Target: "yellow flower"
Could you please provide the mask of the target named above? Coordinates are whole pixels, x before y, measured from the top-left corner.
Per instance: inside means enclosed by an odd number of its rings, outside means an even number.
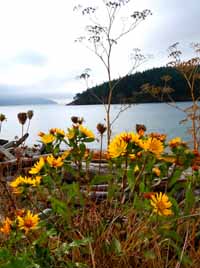
[[[150,132],[149,137],[158,139],[159,140],[163,142],[165,141],[167,136],[166,135],[166,134],[155,133],[151,133]]]
[[[41,180],[42,177],[40,176],[36,176],[33,180],[32,178],[31,185],[36,187],[37,186],[40,184]]]
[[[108,153],[111,158],[115,158],[121,156],[122,156],[126,153],[127,145],[128,145],[127,142],[126,143],[123,139],[122,140],[120,135],[117,135],[110,143],[108,149]]]
[[[159,168],[158,167],[154,167],[152,170],[152,171],[158,178],[160,176],[161,172]]]
[[[57,158],[57,159],[53,157],[55,156],[51,155],[47,157],[47,161],[50,166],[55,168],[60,167],[64,164],[63,159],[60,157]]]
[[[20,229],[24,230],[26,234],[31,230],[36,228],[38,224],[39,220],[39,218],[38,214],[33,215],[30,211],[29,209],[24,217],[19,216],[17,217],[18,221],[18,225],[19,229]]]
[[[3,222],[3,224],[1,228],[0,227],[0,232],[5,233],[3,234],[9,235],[10,234],[12,221],[7,217],[6,218]]]
[[[57,128],[55,130],[55,134],[61,136],[63,136],[64,138],[65,134],[64,130]]]
[[[124,132],[123,132],[119,134],[119,138],[123,140],[123,141],[127,143],[131,142],[132,138],[132,133]]]
[[[67,132],[66,137],[70,140],[74,138],[75,136],[75,129],[73,128],[68,128],[68,134]]]
[[[172,204],[169,200],[168,196],[167,195],[160,192],[161,193],[156,193],[152,195],[151,194],[151,199],[150,201],[151,205],[153,208],[153,212],[161,216],[168,216],[173,214],[172,209],[171,211]]]
[[[136,155],[134,154],[130,154],[128,155],[131,160],[134,161],[136,159]]]
[[[25,177],[20,176],[18,177],[14,180],[15,181],[10,182],[10,187],[11,185],[12,189],[15,194],[19,194],[23,192],[23,187],[21,186],[28,185],[33,186],[35,187],[40,184],[41,178],[41,176],[36,176],[36,178],[34,179],[25,176]]]
[[[131,133],[131,142],[132,142],[138,145],[140,140],[140,135],[139,134]]]
[[[61,159],[64,160],[70,155],[70,150],[67,150],[63,152],[61,156]]]
[[[41,139],[43,143],[47,144],[52,143],[55,139],[55,137],[51,134],[44,134],[45,135],[41,136]]]
[[[39,161],[36,162],[29,172],[29,174],[38,174],[41,170],[43,167],[45,163],[44,158],[42,157],[40,157]]]
[[[140,142],[140,145],[145,151],[149,151],[158,156],[164,151],[164,147],[162,142],[159,140],[155,138],[150,138],[146,140]]]
[[[169,146],[173,148],[183,144],[183,142],[180,137],[176,137],[176,138],[171,139],[168,144],[169,144]]]
[[[122,132],[123,133],[119,134],[119,137],[125,141],[126,143],[130,143],[130,142],[138,144],[140,138],[139,135],[132,132]]]
[[[21,176],[17,177],[16,179],[9,183],[9,184],[12,188],[16,188],[21,184],[24,182],[24,178]]]
[[[81,125],[79,127],[79,131],[84,135],[89,138],[90,138],[94,139],[95,137],[93,133],[93,132],[86,128]]]
[[[137,164],[134,168],[134,173],[138,173],[140,170],[138,165]]]
[[[159,160],[162,160],[169,163],[175,163],[176,159],[175,157],[169,155],[165,155],[167,156],[158,157]]]

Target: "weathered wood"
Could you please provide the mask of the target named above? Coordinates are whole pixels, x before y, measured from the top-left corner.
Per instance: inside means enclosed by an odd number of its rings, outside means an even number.
[[[4,145],[4,144],[8,143],[8,140],[0,139],[0,145]]]
[[[15,142],[15,147],[17,147],[23,143],[28,137],[30,135],[27,133],[25,133],[20,139]]]
[[[12,154],[6,149],[2,146],[0,146],[0,152],[4,155],[6,155],[4,156],[10,160],[14,160],[15,158],[16,157]]]

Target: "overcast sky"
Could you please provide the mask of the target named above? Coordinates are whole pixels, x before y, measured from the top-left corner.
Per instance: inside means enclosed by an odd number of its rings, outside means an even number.
[[[76,93],[85,89],[85,83],[76,78],[87,68],[91,69],[91,78],[89,82],[91,86],[107,80],[106,73],[103,66],[93,54],[83,46],[74,42],[76,38],[83,34],[84,30],[84,17],[73,11],[73,7],[77,4],[87,4],[88,0],[0,0],[0,96],[7,95],[39,95],[54,99],[64,98],[71,99]],[[188,49],[190,42],[200,42],[200,0],[132,0],[129,4],[127,11],[127,15],[130,10],[141,10],[145,8],[151,9],[153,15],[149,17],[142,23],[120,43],[116,46],[116,50],[113,59],[113,76],[116,77],[127,73],[131,65],[129,56],[132,48],[140,48],[146,54],[153,54],[154,57],[139,68],[139,71],[154,67],[166,65],[168,60],[167,55],[167,48],[172,44],[179,41],[182,49],[187,57],[192,56],[191,51]],[[100,0],[92,0],[91,2],[97,5]]]

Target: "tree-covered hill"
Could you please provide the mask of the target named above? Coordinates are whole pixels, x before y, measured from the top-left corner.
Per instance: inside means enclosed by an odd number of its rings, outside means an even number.
[[[156,102],[160,102],[159,98],[153,96],[149,93],[142,90],[143,85],[148,84],[152,85],[156,87],[162,87],[166,84],[162,78],[164,76],[170,76],[171,78],[167,83],[167,87],[173,89],[173,92],[169,95],[176,101],[186,101],[191,100],[190,93],[186,81],[178,71],[171,67],[161,67],[159,68],[155,68],[123,77],[117,80],[113,80],[112,83],[116,85],[113,91],[112,104],[127,103],[137,103]],[[81,93],[76,94],[72,103],[69,103],[75,105],[98,104],[107,103],[108,91],[108,82],[104,82],[104,83],[96,86],[85,91]],[[167,95],[163,95],[163,100],[169,101],[169,97]],[[200,95],[199,94],[199,86],[196,90],[196,94]]]

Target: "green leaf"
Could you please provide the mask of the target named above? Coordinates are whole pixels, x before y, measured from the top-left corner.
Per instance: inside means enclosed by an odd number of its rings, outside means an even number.
[[[176,199],[170,196],[170,198],[169,198],[172,204],[172,210],[177,217],[179,214],[179,212],[180,210],[177,202]]]
[[[154,253],[153,250],[148,250],[144,252],[144,255],[145,259],[150,260],[154,260],[156,257],[155,251]]]
[[[11,256],[9,251],[7,249],[3,248],[1,248],[0,251],[0,260],[3,259],[3,260],[7,259]]]
[[[50,200],[52,207],[52,208],[54,212],[60,214],[58,215],[62,215],[65,219],[66,218],[68,210],[67,207],[66,203],[59,200],[53,197],[51,197]]]
[[[87,142],[93,142],[94,140],[94,138],[85,138],[84,141]]]
[[[98,184],[106,183],[112,180],[113,178],[113,176],[108,174],[104,175],[95,175],[91,182],[91,185]]]
[[[115,238],[113,238],[112,242],[112,246],[114,250],[114,252],[118,255],[120,255],[122,253],[121,244],[119,240]]]
[[[86,148],[85,144],[83,143],[82,142],[79,146],[80,152],[81,150],[81,155],[83,156],[85,154]]]
[[[172,176],[169,181],[168,186],[170,188],[175,185],[177,181],[180,177],[182,172],[182,170],[178,169],[176,170],[175,170]]]
[[[194,205],[195,203],[195,198],[192,187],[191,186],[191,182],[186,189],[185,204],[185,212],[186,214],[190,213],[190,211]]]
[[[88,238],[84,238],[80,240],[72,240],[74,241],[70,243],[69,246],[71,248],[76,247],[85,246],[92,242],[92,238],[90,237],[86,237]]]
[[[133,170],[133,168],[132,168],[128,170],[127,175],[128,184],[130,189],[132,189],[135,183],[135,178]]]
[[[58,144],[54,147],[53,153],[54,155],[58,155],[58,154],[60,151],[60,143]]]
[[[80,188],[79,183],[74,182],[71,184],[66,184],[62,186],[62,190],[63,190],[67,197],[67,203],[73,202],[77,203],[78,199],[81,205],[85,204],[84,203],[83,196],[81,192],[80,193]]]

